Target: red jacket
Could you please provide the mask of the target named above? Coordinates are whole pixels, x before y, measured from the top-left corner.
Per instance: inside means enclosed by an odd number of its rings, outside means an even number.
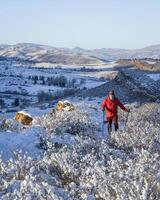
[[[104,99],[103,103],[101,105],[102,110],[106,109],[106,117],[109,118],[113,118],[117,116],[117,108],[118,106],[122,109],[126,111],[128,111],[126,107],[125,109],[125,106],[116,98],[113,100],[110,99],[109,96],[108,97]]]

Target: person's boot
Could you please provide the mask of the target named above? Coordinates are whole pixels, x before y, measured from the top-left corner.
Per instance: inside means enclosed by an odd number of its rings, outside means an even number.
[[[115,131],[118,131],[119,127],[118,124],[115,124]]]
[[[112,138],[111,137],[112,128],[110,127],[108,127],[108,139]]]

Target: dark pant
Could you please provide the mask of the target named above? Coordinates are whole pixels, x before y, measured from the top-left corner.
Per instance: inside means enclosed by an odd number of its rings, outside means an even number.
[[[112,131],[112,121],[114,123],[114,127],[115,131],[117,131],[119,127],[118,126],[118,116],[117,116],[113,118],[107,118],[108,128],[108,133],[110,134]]]

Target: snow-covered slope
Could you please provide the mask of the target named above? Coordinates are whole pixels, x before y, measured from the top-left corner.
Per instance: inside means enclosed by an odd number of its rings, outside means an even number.
[[[78,65],[93,64],[103,64],[109,61],[121,59],[132,58],[150,58],[159,59],[160,57],[160,45],[157,45],[144,48],[140,49],[131,50],[125,49],[118,49],[106,48],[90,50],[88,49],[83,49],[79,47],[75,47],[74,49],[64,48],[59,48],[48,46],[36,44],[26,43],[18,43],[20,44],[12,45],[0,45],[0,56],[6,57],[10,57],[33,61],[36,62],[47,62],[59,64],[74,64]]]
[[[49,113],[55,104],[50,106],[48,101],[42,104],[43,108],[40,108],[38,103],[25,107],[25,111],[33,117],[33,122],[31,126],[24,126],[13,119],[14,115],[1,113],[0,126],[0,199],[15,200],[22,199],[27,200],[31,199],[35,200],[39,199],[60,200],[72,200],[121,199],[132,200],[159,199],[159,188],[160,160],[159,156],[160,150],[160,110],[159,103],[149,103],[147,97],[146,102],[140,103],[139,99],[143,99],[143,95],[132,98],[128,91],[132,89],[129,84],[129,90],[125,85],[127,79],[121,81],[117,83],[115,79],[108,79],[105,84],[100,86],[89,83],[93,88],[71,96],[66,99],[73,104],[75,110]],[[113,131],[110,138],[107,137],[107,128],[106,123],[103,131],[103,113],[100,107],[102,101],[109,89],[114,89],[117,97],[125,103],[125,106],[131,110],[130,114],[118,109],[119,117],[119,129],[117,133]],[[2,67],[2,78],[7,78],[6,85],[9,80],[9,74],[13,82],[14,73],[19,73],[25,75],[31,75],[40,73],[41,69],[31,69],[10,66],[10,69],[7,65]],[[133,73],[133,67],[128,73],[132,73],[138,84],[144,83],[148,89],[154,73],[147,73],[142,78],[142,73]],[[86,73],[83,77],[87,79],[100,76],[104,73],[104,77],[108,77],[109,70],[114,70],[109,67],[107,70],[91,74]],[[76,75],[77,78],[80,72],[68,70],[69,77]],[[50,69],[42,69],[42,72],[47,74],[57,74]],[[16,82],[20,77],[25,81],[24,77],[18,76]],[[67,71],[60,70],[62,74]],[[156,83],[159,80],[152,80]],[[19,81],[18,85],[23,82]],[[23,89],[25,85],[21,85]]]
[[[83,53],[80,54],[73,51],[73,50],[65,48],[58,48],[42,45],[26,43],[22,43],[18,44],[5,47],[2,49],[0,49],[0,56],[13,58],[17,57],[16,58],[37,62],[47,62],[59,64],[78,64],[76,65],[83,64],[100,64],[104,63],[104,62],[97,58]]]

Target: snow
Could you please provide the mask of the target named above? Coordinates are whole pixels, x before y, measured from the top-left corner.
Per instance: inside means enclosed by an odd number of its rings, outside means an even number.
[[[87,83],[83,84],[83,87],[86,87],[88,89],[94,88],[99,86],[107,82],[108,81],[100,81],[102,82],[98,81],[97,82],[92,80],[88,80]]]
[[[29,81],[26,84],[24,79],[23,82],[20,78],[19,80],[15,77],[10,77],[12,78],[7,78],[7,81],[6,78],[2,78],[0,81],[0,83],[2,87],[0,88],[0,92],[11,91],[16,93],[17,92],[21,94],[21,93],[23,94],[24,93],[28,95],[37,95],[37,93],[41,91],[48,92],[52,92],[53,94],[58,91],[62,91],[66,88],[62,88],[57,86],[50,86],[38,84],[34,84]]]
[[[30,117],[31,117],[31,115],[25,111],[18,111],[18,113],[20,113],[24,115],[26,115]]]
[[[35,158],[41,154],[41,150],[36,147],[36,144],[38,139],[38,135],[39,135],[41,130],[37,127],[38,128],[34,128],[25,130],[25,129],[20,133],[10,131],[4,132],[0,132],[0,150],[1,154],[4,159],[8,159],[12,157],[13,157],[13,152],[17,150],[21,150],[24,153],[28,152],[27,153],[27,154]]]
[[[0,92],[10,91],[11,92],[23,94],[32,95],[33,96],[39,94],[37,93],[41,91],[48,92],[54,94],[58,91],[62,91],[67,88],[56,86],[51,86],[40,84],[38,81],[37,84],[33,84],[33,80],[29,80],[28,77],[31,76],[44,76],[45,78],[50,77],[55,77],[61,75],[65,76],[68,80],[76,79],[78,84],[78,81],[79,83],[81,79],[86,79],[85,83],[81,85],[77,85],[77,87],[82,88],[84,87],[91,88],[98,86],[104,83],[105,82],[98,79],[100,78],[92,75],[88,72],[88,77],[86,77],[87,73],[81,72],[75,72],[71,70],[67,69],[68,70],[60,69],[42,69],[18,67],[12,66],[6,71],[6,69],[2,67],[0,70],[0,72],[3,76],[1,77],[0,84],[2,87],[0,88]]]
[[[148,76],[155,81],[156,81],[160,80],[160,73],[156,74],[149,74]]]
[[[113,62],[109,62],[106,64],[102,65],[98,64],[100,65],[71,65],[57,64],[59,65],[55,64],[43,62],[41,63],[37,63],[33,66],[38,67],[50,68],[54,68],[69,69],[80,69],[84,67],[88,69],[102,69],[111,68],[117,66],[117,65],[116,61],[111,61]]]
[[[147,61],[149,60],[145,61],[146,62],[149,64],[153,65],[157,62],[155,61]]]

